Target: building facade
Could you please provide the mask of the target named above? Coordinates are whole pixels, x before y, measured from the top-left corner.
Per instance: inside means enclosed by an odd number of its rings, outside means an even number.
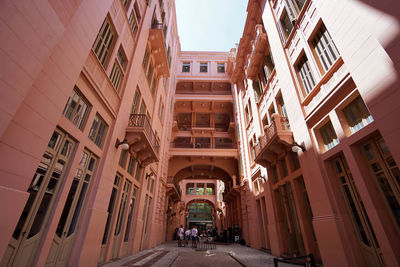
[[[317,260],[328,266],[398,266],[400,260],[398,255],[400,210],[399,179],[399,148],[395,137],[399,133],[395,126],[399,110],[398,75],[399,14],[390,10],[387,5],[363,1],[275,1],[249,1],[247,10],[248,14],[243,34],[237,49],[232,49],[232,61],[234,65],[231,77],[238,103],[238,118],[240,130],[240,141],[245,159],[239,163],[243,169],[242,211],[245,224],[259,229],[244,237],[250,246],[269,250],[274,255],[298,256],[312,253]],[[393,2],[390,9],[397,5]]]
[[[1,52],[0,143],[0,206],[2,211],[0,248],[1,266],[93,266],[147,249],[173,239],[176,227],[197,225],[202,232],[211,231],[226,241],[238,237],[249,246],[264,250],[276,256],[298,256],[312,253],[317,260],[327,266],[400,266],[400,172],[399,118],[400,4],[394,1],[249,0],[243,34],[237,47],[225,52],[181,51],[177,31],[175,4],[173,0],[146,0],[68,1],[53,0],[49,1],[3,1],[0,5]]]

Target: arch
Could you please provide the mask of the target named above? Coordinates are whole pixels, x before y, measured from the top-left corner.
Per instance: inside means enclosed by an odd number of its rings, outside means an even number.
[[[188,211],[188,208],[190,204],[195,203],[205,203],[210,204],[213,210],[213,213],[215,213],[216,209],[215,203],[214,203],[211,201],[207,199],[194,199],[190,200],[187,204],[186,202],[185,211]]]
[[[217,180],[221,180],[225,183],[229,183],[230,181],[234,182],[232,176],[224,170],[218,167],[217,167],[210,165],[193,165],[183,168],[182,168],[175,174],[174,178],[173,178],[175,182],[180,182],[181,180],[188,179],[204,179]]]

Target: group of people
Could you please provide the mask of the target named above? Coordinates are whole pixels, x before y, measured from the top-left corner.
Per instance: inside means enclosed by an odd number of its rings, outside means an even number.
[[[178,240],[178,247],[181,247],[188,246],[190,238],[192,241],[192,247],[196,248],[197,247],[197,243],[199,240],[198,232],[197,227],[196,225],[192,227],[192,229],[187,228],[185,229],[184,230],[183,225],[180,225],[177,232]]]

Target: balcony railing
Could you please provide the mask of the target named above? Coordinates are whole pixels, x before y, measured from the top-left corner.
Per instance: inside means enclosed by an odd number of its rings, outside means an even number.
[[[199,143],[201,142],[195,143],[188,143],[172,142],[171,145],[172,148],[179,148],[198,149],[236,149],[238,144],[234,143]]]
[[[137,128],[142,128],[151,146],[158,156],[159,152],[160,147],[157,139],[155,134],[152,129],[147,117],[145,114],[131,114],[129,120],[128,127]]]
[[[264,128],[264,134],[259,140],[259,141],[254,148],[255,152],[255,159],[256,163],[263,165],[267,162],[272,162],[276,159],[275,155],[292,146],[294,142],[293,135],[292,131],[290,129],[290,125],[287,117],[283,117],[275,113],[272,117],[272,123]],[[271,146],[274,142],[275,146]]]

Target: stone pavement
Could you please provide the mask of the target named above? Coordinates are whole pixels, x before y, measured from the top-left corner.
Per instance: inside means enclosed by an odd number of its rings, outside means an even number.
[[[129,256],[101,265],[101,267],[119,267],[138,266],[145,267],[149,266],[160,267],[165,267],[169,266],[178,267],[180,266],[201,267],[211,266],[216,267],[234,267],[238,266],[259,267],[274,266],[273,261],[273,256],[265,252],[237,244],[217,245],[215,250],[197,251],[189,247],[177,247],[177,242],[169,242],[154,248],[140,252],[136,254]],[[279,267],[297,266],[289,264],[279,263]]]

